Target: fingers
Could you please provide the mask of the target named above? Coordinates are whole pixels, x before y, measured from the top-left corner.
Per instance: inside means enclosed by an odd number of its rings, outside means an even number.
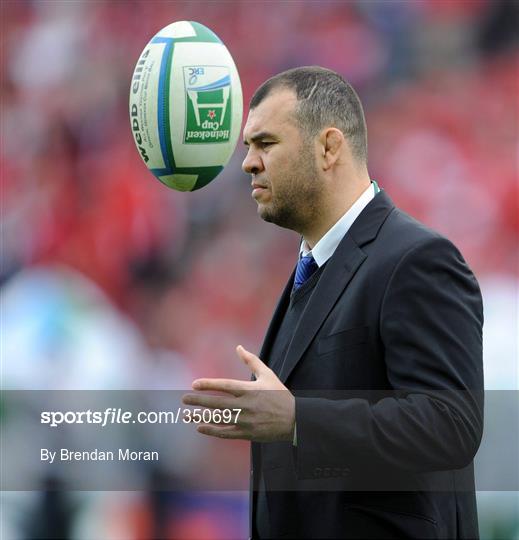
[[[251,389],[250,385],[251,381],[243,381],[231,379],[197,379],[192,384],[193,389],[203,391],[208,390],[225,392],[226,393],[231,394],[237,397],[243,395],[246,391]]]
[[[202,434],[215,437],[229,439],[250,439],[245,432],[235,424],[231,425],[223,425],[205,424],[201,424],[197,426],[197,431]]]
[[[243,381],[232,379],[204,379],[196,379],[192,384],[193,390],[207,391],[207,390],[224,392],[235,396],[236,397],[243,395],[246,391],[254,389],[254,381]],[[249,368],[257,378],[261,373],[265,373],[269,369],[258,357],[239,345],[236,349],[238,355]]]
[[[182,402],[187,405],[201,406],[201,407],[213,409],[231,409],[237,406],[235,399],[224,396],[218,396],[199,394],[187,394],[182,397]]]
[[[260,358],[245,349],[243,346],[239,345],[236,349],[238,355],[244,362],[249,368],[256,377],[257,377],[268,368],[261,360]]]

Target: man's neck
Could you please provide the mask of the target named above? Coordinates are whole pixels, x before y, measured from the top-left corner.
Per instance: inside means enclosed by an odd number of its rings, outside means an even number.
[[[365,182],[356,184],[354,188],[346,191],[339,196],[335,195],[329,203],[318,219],[313,222],[310,230],[301,232],[302,235],[309,248],[312,249],[319,241],[346,213],[353,205],[370,185],[371,181],[369,179]]]

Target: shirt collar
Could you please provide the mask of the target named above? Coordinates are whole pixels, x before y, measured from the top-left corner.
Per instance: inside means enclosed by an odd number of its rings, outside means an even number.
[[[366,206],[375,197],[375,187],[372,182],[368,187],[359,197],[343,216],[337,221],[317,243],[312,250],[308,250],[306,242],[302,240],[300,248],[300,256],[305,256],[311,253],[319,268],[332,256],[340,242],[355,220]]]

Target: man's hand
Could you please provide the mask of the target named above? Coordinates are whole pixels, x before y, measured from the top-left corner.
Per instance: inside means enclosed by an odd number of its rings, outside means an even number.
[[[284,441],[292,441],[293,437],[295,421],[295,398],[271,370],[255,355],[245,350],[242,346],[238,346],[236,350],[238,355],[251,370],[255,377],[256,381],[243,381],[231,379],[198,379],[193,382],[192,386],[194,390],[221,392],[225,394],[219,396],[203,394],[187,394],[183,396],[183,404],[204,407],[210,409],[242,409],[236,423],[226,424],[199,424],[197,430],[201,433],[212,436],[233,439],[243,439],[261,442]]]

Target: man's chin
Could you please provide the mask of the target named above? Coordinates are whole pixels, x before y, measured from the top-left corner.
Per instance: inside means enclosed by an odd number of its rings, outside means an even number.
[[[280,213],[276,211],[276,210],[271,204],[261,203],[258,202],[258,206],[257,211],[258,215],[266,222],[275,224],[279,226],[283,226],[280,223]]]
[[[275,223],[274,218],[274,217],[271,211],[263,205],[262,204],[258,204],[257,212],[260,217],[265,221],[271,223]]]
[[[270,206],[270,208],[260,204],[259,203],[257,212],[260,217],[266,222],[274,224],[282,228],[296,230],[293,225],[289,215],[282,212],[275,212]]]

